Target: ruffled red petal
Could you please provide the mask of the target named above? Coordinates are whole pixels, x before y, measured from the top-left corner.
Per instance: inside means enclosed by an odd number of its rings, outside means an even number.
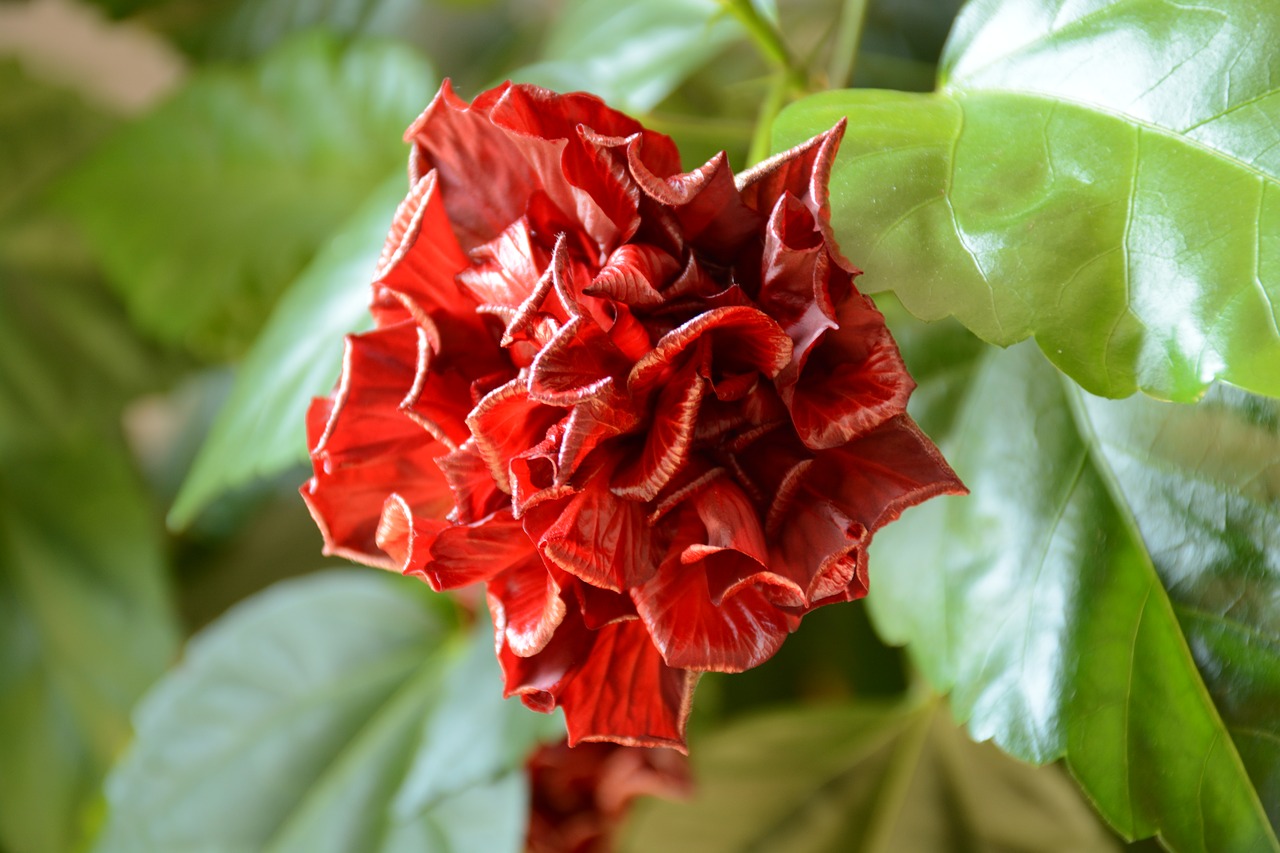
[[[803,443],[814,449],[835,447],[851,441],[904,412],[915,383],[907,372],[896,344],[884,323],[883,317],[869,298],[855,292],[840,304],[837,329],[828,331],[793,385],[779,388]]]
[[[907,415],[899,415],[862,437],[846,445],[820,452],[815,456],[807,488],[812,493],[825,496],[844,513],[872,533],[898,517],[903,510],[938,495],[968,493],[966,489],[934,445]]]
[[[912,384],[879,311],[853,287],[857,271],[839,254],[830,229],[827,183],[844,124],[735,178],[723,154],[686,175],[671,142],[586,94],[561,96],[536,87],[504,84],[465,103],[446,85],[409,131],[411,188],[397,213],[373,282],[376,332],[351,338],[339,388],[307,414],[315,476],[302,490],[331,551],[419,576],[438,590],[485,583],[506,693],[543,712],[563,706],[571,739],[680,747],[697,672],[742,670],[766,661],[811,609],[867,593],[867,548],[875,531],[911,504],[964,487],[904,411]]]
[[[685,728],[698,673],[667,666],[641,621],[631,620],[610,624],[595,632],[591,653],[560,689],[557,701],[564,711],[569,743],[606,740],[631,746],[670,747],[686,753]]]
[[[486,588],[488,604],[494,621],[495,631],[501,633],[506,646],[514,654],[521,657],[529,657],[543,650],[567,612],[559,585],[536,553],[530,553],[525,559],[490,580]]]
[[[378,566],[392,565],[376,543],[377,528],[390,483],[404,484],[403,496],[422,516],[443,517],[452,506],[451,493],[434,459],[450,449],[405,413],[405,400],[412,394],[420,350],[427,346],[421,330],[410,321],[361,335],[348,336],[342,381],[331,401],[316,401],[307,418],[315,474],[301,492],[324,536],[326,552]]]
[[[768,567],[767,545],[754,509],[741,491],[721,478],[698,493],[671,523],[679,529],[668,555],[649,582],[632,591],[637,610],[668,666],[703,671],[738,672],[758,665],[773,655],[800,620],[776,606],[766,589],[788,583]]]
[[[653,573],[656,562],[644,505],[637,502],[618,498],[609,490],[607,478],[600,476],[589,478],[580,492],[557,501],[541,504],[526,514],[524,521],[526,531],[547,560],[590,585],[617,592],[642,583]]]
[[[486,394],[475,407],[467,418],[478,451],[488,466],[494,480],[502,490],[510,493],[509,460],[542,441],[548,428],[565,416],[564,409],[545,405],[530,398],[525,377],[518,377]]]
[[[696,429],[699,406],[706,392],[707,384],[703,377],[710,353],[708,347],[700,347],[703,357],[690,359],[660,390],[653,408],[653,417],[641,446],[633,459],[622,466],[615,475],[611,487],[615,493],[633,501],[652,501],[688,460]]]

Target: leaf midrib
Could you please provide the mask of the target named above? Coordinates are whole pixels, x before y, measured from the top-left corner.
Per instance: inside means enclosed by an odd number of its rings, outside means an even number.
[[[357,672],[359,679],[331,682],[323,685],[320,689],[308,691],[274,708],[244,729],[237,738],[208,763],[194,769],[192,775],[185,780],[171,781],[165,796],[147,805],[150,811],[163,811],[175,801],[189,793],[187,789],[192,781],[204,779],[253,746],[266,731],[279,724],[281,720],[291,718],[301,709],[311,707],[323,701],[352,691],[353,686],[366,689],[369,685],[392,680],[390,676],[399,671],[413,672],[413,663],[420,662],[422,655],[421,643],[416,643],[393,656],[383,656],[376,665]],[[386,702],[385,697],[375,706],[381,708]],[[390,696],[399,691],[393,687]]]
[[[315,781],[277,822],[277,827],[262,846],[263,851],[272,851],[305,812],[314,794],[333,779],[335,774],[339,773],[356,747],[376,735],[379,728],[394,720],[394,712],[402,702],[406,704],[416,699],[416,694],[427,684],[434,683],[448,663],[448,651],[438,656],[427,656],[424,661],[420,649],[414,649],[415,657],[421,661],[416,672],[411,670],[400,685],[385,696],[316,773]],[[379,837],[386,834],[386,819],[377,822]],[[409,767],[408,755],[399,775],[402,780]],[[381,838],[376,838],[372,850],[380,849]]]
[[[1177,627],[1176,634],[1185,665],[1193,673],[1200,703],[1215,724],[1215,735],[1230,731],[1211,695],[1195,662],[1176,614],[1175,606],[1156,569],[1139,527],[1132,507],[1127,501],[1116,474],[1102,450],[1102,440],[1094,429],[1083,403],[1082,391],[1066,376],[1060,377],[1071,416],[1080,440],[1086,449],[1089,458],[1107,491],[1114,509],[1126,533],[1137,546],[1148,582],[1148,595],[1143,604],[1144,614],[1152,592],[1158,590],[1165,607]],[[1229,758],[1238,777],[1245,782],[1256,824],[1262,829],[1273,850],[1280,851],[1280,842],[1262,804],[1257,788],[1248,773],[1234,741],[1228,736]],[[1129,748],[1128,729],[1128,702],[1126,702],[1126,754]]]

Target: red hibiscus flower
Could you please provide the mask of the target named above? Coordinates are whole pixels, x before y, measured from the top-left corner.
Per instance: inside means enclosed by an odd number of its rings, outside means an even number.
[[[571,749],[565,741],[537,749],[527,761],[531,798],[530,818],[526,842],[526,853],[607,853],[615,848],[615,837],[634,799],[646,795],[676,798],[688,796],[692,787],[687,758],[673,749],[640,749],[604,743],[587,743]]]
[[[506,84],[465,103],[446,85],[409,131],[411,190],[398,211],[372,286],[375,331],[349,337],[342,376],[332,396],[314,401],[307,420],[315,476],[301,490],[331,552],[424,578],[437,591],[484,583],[507,693],[542,711],[563,706],[570,740],[684,748],[684,724],[700,672],[746,670],[768,659],[809,610],[867,593],[866,549],[873,532],[914,503],[964,487],[903,409],[914,386],[878,310],[852,285],[856,270],[838,253],[828,223],[826,183],[843,125],[734,178],[723,154],[684,174],[674,144],[586,94],[558,95],[536,87]]]

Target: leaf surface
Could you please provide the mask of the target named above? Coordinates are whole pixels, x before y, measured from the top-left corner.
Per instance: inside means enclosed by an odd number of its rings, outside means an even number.
[[[416,53],[388,42],[364,42],[343,48],[318,34],[289,40],[249,67],[208,68],[194,75],[171,100],[114,136],[61,188],[60,202],[74,215],[139,325],[161,340],[183,344],[207,358],[240,353],[257,332],[280,293],[370,193],[405,160],[402,129],[430,101],[436,77]]]
[[[340,372],[343,335],[371,326],[369,284],[394,211],[405,191],[405,179],[397,175],[378,188],[337,232],[285,294],[239,368],[234,387],[214,422],[168,517],[173,526],[185,527],[208,502],[224,491],[279,472],[307,459],[305,416],[311,397],[328,393]]]
[[[653,800],[639,806],[628,836],[626,850],[714,853],[751,850],[803,853],[866,853],[905,850],[1114,850],[1118,847],[1064,774],[1056,768],[1034,768],[1009,758],[988,744],[974,744],[930,703],[914,708],[907,704],[817,707],[779,711],[737,724],[706,738],[693,749],[696,795],[688,804]]]
[[[668,96],[685,79],[735,40],[744,38],[743,30],[715,0],[641,0],[620,5],[609,0],[572,0],[555,20],[542,53],[543,60],[517,71],[512,78],[561,91],[585,90],[602,97],[614,108],[637,114],[646,113]],[[760,3],[764,15],[772,12],[772,3]]]
[[[185,661],[148,696],[137,713],[137,741],[107,781],[108,824],[95,850],[136,853],[331,852],[518,850],[523,838],[527,802],[521,763],[532,744],[560,722],[501,699],[501,680],[492,656],[492,629],[481,623],[466,644],[451,636],[413,581],[367,572],[348,571],[319,574],[281,583],[239,605],[191,641]]]
[[[942,343],[915,374],[922,384],[917,413],[973,494],[930,502],[880,533],[873,548],[872,616],[885,639],[905,644],[936,690],[949,691],[955,712],[977,739],[991,739],[1017,757],[1040,763],[1062,757],[1106,818],[1127,838],[1158,834],[1176,850],[1280,849],[1263,808],[1276,803],[1276,707],[1280,706],[1274,675],[1280,662],[1275,603],[1280,580],[1276,559],[1280,494],[1275,482],[1280,439],[1275,403],[1222,388],[1194,407],[1140,397],[1115,402],[1089,396],[1059,374],[1026,344],[1004,352]],[[909,355],[929,349],[927,336],[903,338]]]
[[[30,443],[0,451],[0,845],[14,853],[45,853],[69,849],[83,831],[81,812],[110,763],[129,738],[129,712],[137,698],[161,672],[176,647],[176,628],[169,603],[158,525],[119,444],[88,433],[55,445]]]
[[[1033,335],[1049,359],[1092,393],[1119,398],[1141,389],[1158,398],[1192,401],[1218,377],[1257,393],[1280,397],[1280,82],[1273,46],[1280,40],[1280,7],[1243,0],[1212,0],[1192,6],[1160,0],[1030,0],[1020,3],[974,0],[960,14],[944,54],[937,92],[928,95],[862,90],[821,93],[791,106],[775,124],[775,148],[785,148],[826,129],[846,115],[850,124],[832,179],[833,224],[845,254],[868,272],[862,282],[873,291],[892,289],[914,315],[927,320],[953,315],[985,340],[1005,346]]]

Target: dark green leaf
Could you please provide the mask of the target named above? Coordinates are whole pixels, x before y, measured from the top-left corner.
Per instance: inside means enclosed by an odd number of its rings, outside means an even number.
[[[719,851],[788,851],[792,853],[870,853],[877,851],[989,850],[1010,851],[1114,850],[1117,846],[1063,774],[1054,768],[1033,768],[1008,758],[989,745],[973,744],[932,702],[922,706],[840,706],[781,711],[732,726],[692,746],[697,796],[688,804],[652,801],[639,808],[629,835],[628,850],[711,853]]]
[[[1037,764],[1062,757],[1106,818],[1126,837],[1159,836],[1175,850],[1280,850],[1259,796],[1276,789],[1276,709],[1280,702],[1273,674],[1280,663],[1275,603],[1280,586],[1277,466],[1280,440],[1275,404],[1222,390],[1194,408],[1138,397],[1118,403],[1088,396],[1054,370],[1027,344],[1006,352],[936,346],[919,376],[924,409],[919,414],[973,494],[933,501],[878,534],[871,561],[877,567],[869,600],[874,618],[886,639],[905,643],[935,689],[951,692],[953,706],[975,735]]]
[[[108,424],[118,413],[115,408],[126,395],[143,389],[152,372],[145,349],[135,341],[122,314],[102,292],[82,251],[64,224],[49,216],[40,203],[49,182],[83,155],[108,130],[111,121],[70,94],[28,78],[12,63],[0,63],[0,196],[0,445],[26,437],[40,438],[87,423]]]
[[[184,343],[203,355],[224,355],[241,350],[261,326],[277,296],[359,204],[405,159],[402,129],[430,100],[436,80],[424,61],[407,49],[388,43],[362,43],[343,50],[317,35],[286,43],[252,67],[243,70],[217,69],[198,72],[172,100],[114,137],[62,189],[63,203],[76,217],[140,325],[163,340]]]
[[[1077,423],[1099,469],[1123,511],[1130,515],[1167,590],[1189,646],[1274,826],[1280,826],[1280,524],[1280,403],[1252,396],[1228,386],[1215,386],[1198,406],[1190,407],[1136,400],[1114,403],[1077,392],[1072,396]]]
[[[572,0],[555,20],[542,54],[543,61],[514,72],[513,79],[562,91],[587,90],[605,99],[612,107],[637,114],[646,113],[669,95],[684,79],[734,41],[744,38],[742,29],[715,0],[643,0],[619,5],[611,0]]]
[[[229,400],[222,408],[171,511],[170,524],[185,527],[202,507],[223,491],[278,472],[307,458],[305,414],[312,396],[329,392],[341,367],[343,335],[369,324],[369,283],[396,205],[406,191],[405,177],[397,176],[386,182],[350,218],[283,297],[241,367]]]
[[[1195,400],[1216,377],[1260,393],[1280,396],[1280,94],[1274,69],[1274,46],[1280,38],[1280,6],[1243,0],[1213,0],[1190,7],[1156,0],[1028,0],[1020,3],[975,0],[961,13],[944,57],[937,94],[924,95],[856,90],[818,94],[786,110],[775,126],[775,146],[787,147],[849,116],[849,129],[832,179],[833,221],[844,251],[864,269],[871,290],[893,289],[912,313],[927,320],[954,315],[987,341],[1007,345],[1033,335],[1050,360],[1094,393],[1123,397],[1138,387],[1162,399]]]
[[[108,780],[108,825],[95,850],[134,853],[328,852],[518,850],[523,838],[526,805],[522,761],[532,744],[558,722],[501,699],[501,679],[493,659],[491,628],[479,624],[466,644],[448,636],[416,582],[370,572],[334,572],[281,583],[233,610],[190,642],[185,662],[162,682],[137,711],[137,742]]]
[[[177,643],[168,601],[157,524],[119,446],[89,432],[54,448],[35,443],[0,454],[0,845],[14,853],[53,853],[69,849],[82,830],[81,810],[129,734],[128,715],[135,700],[166,665]]]
[[[151,385],[157,371],[146,348],[133,336],[122,311],[97,286],[70,275],[36,272],[6,265],[0,257],[0,452],[33,440],[42,443],[55,436],[69,437],[116,424],[123,401]]]
[[[169,29],[183,46],[202,59],[244,59],[264,54],[282,40],[309,29],[321,28],[346,38],[401,38],[431,24],[425,0],[213,0],[178,0],[179,9],[162,10],[154,16],[161,25],[172,22]],[[191,13],[193,5],[204,11],[204,15]]]
[[[5,130],[0,136],[0,219],[11,213],[21,204],[27,202],[50,178],[72,163],[104,136],[112,124],[108,118],[70,94],[27,78],[14,61],[2,61],[0,65],[0,126]]]

